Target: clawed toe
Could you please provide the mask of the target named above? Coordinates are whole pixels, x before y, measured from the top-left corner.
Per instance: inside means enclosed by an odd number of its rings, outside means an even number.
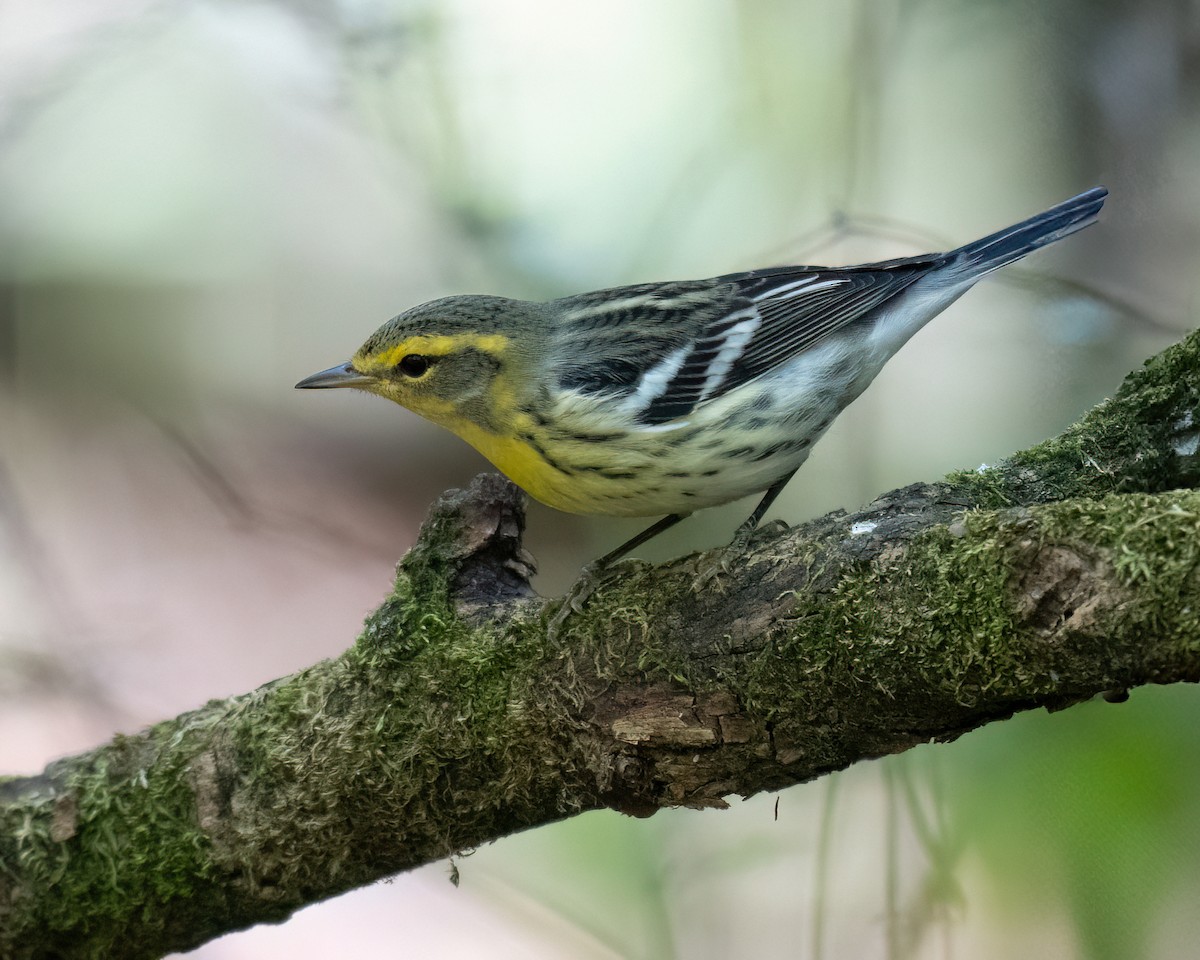
[[[602,581],[606,568],[601,565],[594,563],[586,565],[581,569],[580,574],[564,596],[563,609],[569,612],[580,613],[588,600]]]
[[[566,593],[559,608],[551,620],[549,626],[549,637],[555,640],[559,631],[571,616],[582,612],[587,602],[617,564],[600,560],[583,566],[579,576]]]
[[[783,520],[774,520],[759,527],[744,525],[737,530],[732,540],[725,548],[706,555],[697,564],[697,574],[693,581],[692,588],[695,593],[707,587],[721,575],[731,574],[733,561],[747,550],[757,531],[764,531],[770,533],[779,533],[790,529]]]
[[[730,573],[730,550],[727,548],[716,552],[706,555],[697,562],[697,571],[692,583],[692,592],[699,592],[708,587],[719,575]]]

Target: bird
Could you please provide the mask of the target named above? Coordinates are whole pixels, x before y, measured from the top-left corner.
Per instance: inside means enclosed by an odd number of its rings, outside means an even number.
[[[304,378],[297,389],[354,388],[387,398],[460,436],[536,500],[575,514],[661,518],[584,569],[592,576],[696,511],[761,493],[761,499],[734,535],[732,551],[745,547],[762,517],[839,413],[862,393],[886,363],[915,333],[986,275],[1094,223],[1109,192],[1099,185],[1027,219],[950,251],[843,267],[785,266],[756,269],[699,280],[641,283],[537,302],[487,295],[448,296],[413,307],[387,321],[368,337],[350,360]],[[569,598],[576,609],[591,589],[583,585]]]

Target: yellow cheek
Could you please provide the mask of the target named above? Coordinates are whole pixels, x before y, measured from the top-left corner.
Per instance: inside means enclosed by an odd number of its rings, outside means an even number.
[[[454,403],[445,399],[426,394],[416,394],[402,390],[392,383],[385,383],[379,392],[387,398],[435,423],[458,432],[456,425],[461,419]]]

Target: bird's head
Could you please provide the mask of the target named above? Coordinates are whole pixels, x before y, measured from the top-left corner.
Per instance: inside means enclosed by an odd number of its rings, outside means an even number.
[[[351,360],[309,376],[295,385],[299,389],[352,387],[380,395],[459,433],[464,421],[489,430],[498,411],[512,405],[512,397],[502,395],[518,386],[525,370],[527,346],[539,335],[540,305],[490,296],[455,296],[422,304],[388,321],[367,339]]]

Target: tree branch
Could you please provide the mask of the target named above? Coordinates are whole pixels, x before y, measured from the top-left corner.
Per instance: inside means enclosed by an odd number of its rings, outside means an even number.
[[[724,795],[776,789],[1039,706],[1054,709],[1138,684],[1200,680],[1200,458],[1200,337],[1193,335],[1129,377],[1117,395],[1060,436],[985,470],[892,492],[856,514],[836,512],[780,535],[761,535],[712,588],[694,591],[695,556],[664,565],[624,564],[555,639],[544,628],[556,602],[538,599],[527,584],[532,561],[520,546],[523,505],[516,488],[492,475],[442,497],[398,570],[395,588],[345,654],[236,698],[221,701],[50,766],[39,776],[0,781],[0,955],[7,957],[155,957],[252,924],[282,920],[301,906],[523,829],[606,805],[640,817],[667,805],[722,806]]]

